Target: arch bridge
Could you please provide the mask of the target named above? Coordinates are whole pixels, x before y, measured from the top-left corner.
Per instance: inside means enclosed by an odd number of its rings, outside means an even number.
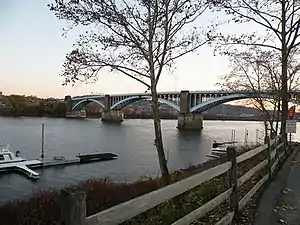
[[[158,93],[159,102],[163,103],[179,112],[178,123],[178,129],[202,129],[203,121],[202,112],[221,104],[235,100],[239,100],[249,98],[274,98],[274,94],[270,92],[255,93],[227,91],[222,90],[220,91],[191,91],[169,92],[164,92]],[[65,101],[67,105],[67,112],[79,111],[91,102],[97,103],[103,109],[102,120],[117,121],[122,122],[123,118],[120,111],[125,107],[135,102],[143,100],[151,99],[151,93],[137,93],[135,94],[105,95],[89,95],[72,97],[70,96],[65,96]],[[299,99],[300,91],[290,91],[290,101],[298,105]]]

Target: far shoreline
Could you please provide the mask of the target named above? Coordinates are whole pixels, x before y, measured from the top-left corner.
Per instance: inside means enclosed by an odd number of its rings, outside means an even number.
[[[1,118],[48,118],[67,119],[73,120],[92,119],[101,119],[101,117],[88,116],[85,118],[69,118],[65,116],[50,116],[44,115],[40,116],[36,115],[0,115]],[[205,118],[202,120],[207,121],[252,121],[263,122],[263,120],[255,118],[246,118],[248,119],[242,118]],[[138,119],[147,120],[151,120],[154,118],[146,117],[124,117],[124,120],[134,120]],[[166,117],[162,116],[161,119],[162,120],[177,120],[177,117]]]

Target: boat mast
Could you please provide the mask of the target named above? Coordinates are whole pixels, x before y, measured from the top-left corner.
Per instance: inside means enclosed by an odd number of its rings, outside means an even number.
[[[43,162],[44,154],[44,123],[42,123],[42,143],[41,156]]]

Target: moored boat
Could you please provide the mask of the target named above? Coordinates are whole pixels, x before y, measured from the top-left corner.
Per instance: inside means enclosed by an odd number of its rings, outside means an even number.
[[[4,145],[0,145],[0,164],[10,163],[26,161],[26,159],[25,159],[20,156],[20,152],[18,151],[17,150],[15,154],[9,150],[9,145],[5,146]]]

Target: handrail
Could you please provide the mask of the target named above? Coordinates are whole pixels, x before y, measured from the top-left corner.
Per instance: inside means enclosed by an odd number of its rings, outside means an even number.
[[[258,147],[243,154],[237,157],[237,163],[240,163],[248,159],[249,159],[265,150],[268,148],[268,144],[264,144],[264,145]]]
[[[197,209],[180,219],[178,220],[174,223],[171,225],[184,225],[189,224],[200,218],[213,209],[222,203],[229,197],[233,190],[233,188],[231,188],[216,197]]]
[[[191,223],[200,218],[221,204],[230,196],[230,201],[236,201],[236,208],[231,208],[230,212],[216,223],[218,225],[230,224],[234,219],[239,209],[240,211],[251,199],[255,193],[259,191],[264,184],[272,175],[278,165],[281,158],[285,156],[285,151],[283,151],[279,154],[279,150],[285,145],[276,143],[280,139],[279,135],[267,144],[260,146],[237,157],[235,156],[234,149],[233,151],[234,157],[230,156],[231,161],[226,162],[220,165],[216,166],[167,186],[157,190],[125,202],[90,216],[86,218],[82,224],[77,222],[76,224],[83,225],[98,225],[102,224],[109,225],[115,225],[126,221],[150,209],[187,191],[228,171],[230,171],[231,183],[233,186],[200,207],[173,223],[172,225],[183,225]],[[252,168],[238,179],[236,174],[236,165],[262,152],[268,148],[268,157]],[[249,192],[245,194],[239,202],[238,200],[237,189],[252,177],[256,173],[268,165],[269,171],[260,181],[259,180]],[[75,218],[65,220],[70,222],[65,225],[71,225]],[[227,148],[227,154],[232,154],[232,146],[230,152]],[[279,155],[273,163],[272,160],[276,155]],[[83,215],[79,213],[78,218],[82,218]],[[275,143],[273,152],[270,150]],[[85,215],[85,210],[79,211]],[[231,180],[235,178],[235,182]]]
[[[227,162],[215,167],[209,169],[197,174],[157,190],[136,198],[120,204],[98,213],[90,216],[86,219],[87,225],[97,225],[104,224],[108,225],[121,223],[154,207],[165,201],[185,192],[207,181],[228,171],[231,167],[231,162]]]

